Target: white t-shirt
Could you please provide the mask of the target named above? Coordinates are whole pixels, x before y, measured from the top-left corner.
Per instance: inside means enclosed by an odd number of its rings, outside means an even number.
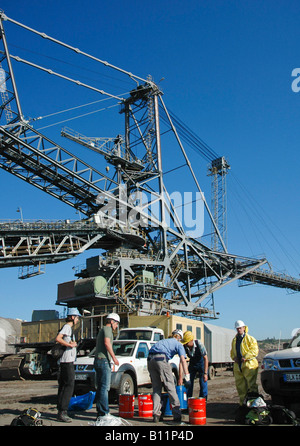
[[[74,362],[76,358],[76,347],[66,347],[65,351],[60,359],[60,363],[67,363]],[[68,343],[75,340],[75,338],[73,334],[71,326],[69,324],[65,324],[59,333],[63,335],[63,340]]]

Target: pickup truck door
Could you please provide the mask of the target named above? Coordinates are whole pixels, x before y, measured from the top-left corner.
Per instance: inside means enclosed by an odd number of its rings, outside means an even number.
[[[147,359],[149,352],[149,348],[147,343],[145,342],[140,342],[137,349],[136,354],[135,360],[137,376],[137,384],[140,385],[147,384],[151,383],[151,382],[147,366]]]

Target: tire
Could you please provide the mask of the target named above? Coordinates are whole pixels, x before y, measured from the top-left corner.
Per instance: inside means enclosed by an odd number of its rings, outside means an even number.
[[[125,372],[122,376],[118,389],[118,394],[125,394],[132,395],[134,394],[135,386],[133,378],[128,374],[126,373]]]
[[[214,366],[213,367],[212,365],[208,367],[208,379],[211,380],[215,378],[216,372]]]

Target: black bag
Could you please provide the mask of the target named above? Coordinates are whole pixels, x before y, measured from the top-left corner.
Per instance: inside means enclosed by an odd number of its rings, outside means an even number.
[[[53,359],[57,360],[61,358],[63,354],[66,349],[66,347],[59,343],[57,343],[52,347],[51,351],[51,355],[53,358]]]
[[[271,405],[269,407],[271,415],[275,424],[288,424],[299,425],[299,420],[296,419],[296,416],[294,412],[288,409],[283,406],[277,405]]]
[[[35,409],[31,408],[24,410],[18,417],[14,418],[12,422],[11,421],[11,426],[42,426],[43,424],[42,420],[41,419],[41,413]]]
[[[256,392],[248,392],[245,398],[242,406],[240,406],[235,418],[235,421],[240,424],[253,425],[268,425],[273,422],[271,414],[269,409],[267,405],[264,401],[262,395]]]
[[[63,346],[63,345],[59,343],[55,343],[51,350],[51,354],[52,358],[56,360],[56,361],[60,359],[65,351],[66,350],[66,346]],[[60,333],[63,328],[63,327],[57,332],[57,336]],[[71,336],[73,336],[73,331],[72,334]]]

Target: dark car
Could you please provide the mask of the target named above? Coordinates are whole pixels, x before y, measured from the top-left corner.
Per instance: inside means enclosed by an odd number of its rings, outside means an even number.
[[[267,394],[271,395],[272,401],[276,404],[286,404],[296,402],[300,402],[300,330],[297,330],[294,336],[288,345],[286,349],[272,352],[265,355],[262,364],[261,382],[264,390]]]

